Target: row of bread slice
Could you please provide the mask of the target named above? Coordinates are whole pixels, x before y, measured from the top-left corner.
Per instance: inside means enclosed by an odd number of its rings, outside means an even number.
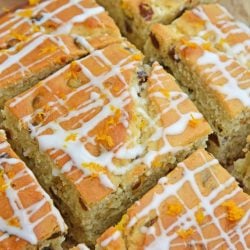
[[[188,249],[192,247],[211,249],[219,248],[242,249],[248,249],[250,245],[249,229],[250,223],[250,197],[242,191],[233,177],[221,166],[215,158],[204,150],[200,149],[178,165],[171,173],[159,180],[157,185],[132,206],[117,225],[109,229],[98,239],[96,249]],[[11,148],[6,139],[4,131],[1,131],[0,141],[1,161],[0,167],[1,171],[0,179],[1,183],[0,203],[1,223],[0,242],[1,249],[31,249],[32,245],[35,249],[49,246],[53,249],[60,249],[61,238],[67,229],[57,209],[53,206],[53,202],[40,186],[32,173],[18,157]],[[87,249],[85,245],[81,244],[74,249]]]
[[[82,241],[93,245],[98,235],[109,226],[117,222],[121,215],[133,202],[139,198],[180,161],[199,147],[205,147],[207,137],[211,130],[204,118],[187,96],[178,86],[173,77],[165,71],[158,63],[154,63],[152,67],[143,63],[143,56],[132,44],[125,42],[110,45],[103,49],[94,51],[82,59],[73,62],[25,92],[8,101],[4,109],[5,119],[4,126],[8,129],[13,145],[20,155],[25,155],[32,162],[30,166],[42,185],[55,199],[56,203],[65,217],[70,229],[71,236],[78,242]]]
[[[189,95],[206,118],[214,131],[213,135],[209,138],[208,150],[214,154],[225,166],[232,164],[232,161],[240,157],[250,131],[250,71],[249,73],[250,32],[249,27],[235,20],[231,14],[224,8],[217,4],[211,4],[209,5],[202,5],[187,11],[170,25],[156,24],[152,27],[150,37],[145,46],[145,52],[148,59],[153,60],[158,59],[164,66],[168,67],[184,89]]]

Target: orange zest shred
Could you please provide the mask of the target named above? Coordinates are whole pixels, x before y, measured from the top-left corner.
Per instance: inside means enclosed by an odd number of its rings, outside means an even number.
[[[88,163],[84,162],[83,164],[82,162],[82,167],[90,170],[93,172],[97,173],[101,173],[106,172],[106,168],[103,166],[99,164],[94,162],[90,162]]]
[[[39,111],[41,112],[38,112],[37,117],[41,123],[44,119],[45,115],[45,113],[43,111]]]
[[[100,134],[96,136],[96,140],[99,142],[105,142],[107,143],[109,147],[113,147],[114,145],[114,143],[112,137],[108,135],[104,134]]]
[[[186,230],[184,229],[179,229],[177,232],[177,233],[179,236],[180,237],[183,239],[187,239],[189,237],[193,234],[194,234],[194,230],[191,228],[190,228]]]
[[[152,164],[153,167],[156,168],[161,167],[162,166],[162,162],[159,160],[155,159]]]
[[[32,17],[33,13],[31,9],[25,9],[23,10],[22,10],[18,12],[18,16],[26,18],[28,18]]]
[[[35,32],[39,32],[40,31],[40,27],[37,25],[33,24],[32,27],[32,31]]]
[[[212,47],[211,43],[207,42],[202,44],[202,48],[206,50],[211,50],[212,48]]]
[[[190,48],[197,48],[198,46],[199,45],[194,42],[188,40],[184,38],[183,38],[179,40],[182,41],[180,42]]]
[[[0,174],[0,192],[5,192],[5,191],[8,187],[8,186],[5,182],[3,175],[3,171],[1,171]]]
[[[126,214],[125,213],[122,217],[122,218],[119,223],[115,226],[116,229],[120,231],[124,231],[125,226],[126,226],[129,219],[128,215]]]
[[[190,127],[194,128],[199,124],[201,120],[199,119],[194,118],[194,117],[191,113],[191,119],[190,119],[188,124],[189,124]]]
[[[196,220],[198,224],[202,224],[205,218],[205,216],[203,210],[200,208],[196,211],[195,216]]]
[[[112,116],[108,119],[107,124],[108,125],[117,125],[120,121],[121,115],[121,111],[120,109],[116,109],[114,112],[114,116]]]
[[[167,208],[167,214],[171,216],[176,216],[182,213],[183,209],[183,206],[179,203],[176,202],[176,203],[169,204]]]
[[[18,33],[14,31],[11,31],[10,35],[14,38],[20,41],[26,41],[28,37],[26,35]]]
[[[136,54],[132,56],[132,59],[138,61],[142,60],[142,55],[140,54]]]
[[[39,55],[42,55],[52,53],[56,51],[57,50],[57,46],[53,45],[50,45],[50,46],[43,48],[40,50]]]
[[[81,71],[81,69],[77,62],[73,61],[74,62],[71,62],[70,66],[70,70],[67,75],[67,78],[70,79],[78,79],[77,73],[80,71]]]
[[[41,1],[39,0],[29,0],[29,4],[31,5],[35,5],[39,3]]]
[[[161,89],[160,92],[165,96],[163,97],[169,98],[170,96],[170,95],[169,91],[165,89]]]
[[[12,219],[8,220],[8,224],[11,226],[18,227],[20,227],[20,223],[18,219],[16,218],[10,218]]]
[[[65,142],[74,141],[76,141],[77,137],[77,133],[71,133],[65,138]]]
[[[227,201],[223,203],[222,202],[222,206],[226,208],[227,212],[227,218],[228,220],[234,222],[232,221],[237,221],[241,219],[244,216],[245,212],[242,208],[238,207],[236,203],[234,201],[230,200]]]

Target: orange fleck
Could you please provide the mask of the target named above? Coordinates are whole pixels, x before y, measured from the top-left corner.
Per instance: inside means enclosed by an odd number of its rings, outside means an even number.
[[[73,61],[74,62],[71,62],[70,66],[70,70],[67,75],[67,78],[71,79],[70,78],[76,79],[78,78],[77,73],[81,71],[81,67],[79,66],[77,62]]]
[[[55,52],[57,50],[57,46],[53,45],[50,45],[50,46],[43,48],[40,50],[39,55],[42,55]]]
[[[161,89],[160,92],[165,96],[163,97],[169,98],[170,96],[169,90],[168,92],[166,89]]]
[[[115,226],[116,229],[120,231],[124,231],[124,229],[126,226],[129,219],[128,215],[124,214],[122,217],[122,218],[119,223]]]
[[[182,213],[183,209],[183,206],[179,203],[171,203],[173,204],[169,204],[167,208],[167,214],[172,216],[176,216]]]
[[[197,210],[195,214],[195,217],[198,224],[202,224],[202,222],[203,222],[205,218],[203,210],[201,208]]]
[[[41,1],[39,0],[29,0],[29,4],[31,5],[35,5],[39,3]]]
[[[139,124],[139,128],[142,129],[143,129],[147,126],[147,122],[143,119],[141,119]]]
[[[236,203],[234,201],[230,200],[227,201],[223,203],[222,202],[222,206],[226,208],[227,210],[228,217],[227,215],[227,217],[229,221],[235,221],[239,220],[244,216],[245,212],[242,208],[238,207]]]
[[[189,124],[190,127],[194,128],[200,123],[200,119],[193,118],[195,117],[191,114],[191,119],[190,119],[188,124]]]
[[[11,31],[10,35],[14,38],[20,41],[26,41],[27,40],[27,36],[23,34],[20,34],[14,31]]]
[[[190,41],[185,39],[186,38],[182,38],[181,41],[182,43],[188,47],[192,48],[196,48],[199,46],[195,43]]]
[[[20,224],[18,219],[16,218],[11,218],[8,222],[9,225],[16,227],[20,227]]]
[[[194,234],[194,230],[191,228],[190,228],[186,230],[184,229],[179,229],[177,232],[178,235],[183,239],[185,239],[189,237],[193,234]]]
[[[4,174],[3,171],[3,169],[0,173],[0,192],[5,192],[5,191],[8,187],[8,186],[5,181],[3,175]]]
[[[162,166],[162,162],[159,160],[155,159],[152,164],[153,167],[156,168],[161,167]]]
[[[18,12],[18,16],[26,18],[28,18],[32,17],[33,13],[31,9],[25,9],[23,10],[22,10]]]
[[[77,137],[77,134],[76,133],[72,133],[70,134],[65,138],[65,142],[72,141],[76,141]]]
[[[114,143],[112,137],[108,135],[102,134],[96,136],[96,140],[100,142],[105,142],[107,143],[109,147],[113,147],[114,145]]]
[[[132,56],[133,59],[137,61],[143,60],[142,59],[142,55],[140,54],[136,54]]]
[[[93,162],[87,162],[89,163],[84,162],[83,164],[82,162],[82,167],[85,168],[86,168],[92,171],[97,173],[101,173],[106,172],[106,168],[103,166],[97,163]],[[92,175],[96,176],[98,175],[94,174]]]
[[[39,32],[40,31],[40,27],[38,25],[34,25],[33,23],[32,27],[32,31],[35,32]]]
[[[206,50],[211,50],[212,48],[211,43],[207,42],[202,44],[202,48]]]

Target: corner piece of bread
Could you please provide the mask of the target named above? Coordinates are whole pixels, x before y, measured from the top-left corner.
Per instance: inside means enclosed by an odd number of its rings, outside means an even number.
[[[28,168],[23,161],[21,161],[12,149],[6,139],[5,132],[0,129],[0,249],[16,249],[14,250],[42,249],[48,247],[51,249],[58,250],[62,249],[61,244],[64,239],[63,235],[67,232],[67,227],[58,210],[54,207],[53,202],[45,191],[41,187],[33,174]]]
[[[249,249],[250,245],[249,227],[250,209],[250,197],[242,191],[233,177],[221,166],[215,158],[203,149],[199,149],[176,167],[171,173],[159,180],[158,184],[131,207],[116,226],[108,229],[97,241],[96,249],[115,250],[131,249],[135,250],[144,249],[188,249],[192,248],[197,249]]]

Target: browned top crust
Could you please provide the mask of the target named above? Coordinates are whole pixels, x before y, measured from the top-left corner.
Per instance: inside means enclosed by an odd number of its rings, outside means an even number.
[[[212,4],[208,5],[202,5],[184,13],[181,17],[168,26],[157,24],[152,27],[152,33],[151,37],[155,47],[159,49],[161,54],[168,54],[177,64],[180,60],[199,77],[197,84],[201,84],[202,86],[216,101],[229,119],[233,118],[241,114],[249,112],[250,104],[250,82],[249,59],[250,45],[249,47],[250,37],[250,32],[248,27],[234,20],[232,16],[221,6],[217,4]]]
[[[102,48],[110,44],[121,40],[120,32],[113,21],[108,15],[102,7],[97,5],[94,0],[70,0],[56,1],[48,0],[32,8],[22,9],[18,10],[14,13],[10,13],[0,19],[0,98],[0,108],[6,100],[13,96],[12,92],[14,91],[15,95],[25,90],[37,81],[44,78],[69,62],[83,56],[96,49]]]
[[[131,207],[118,225],[107,230],[99,239],[97,245],[97,249],[188,249],[192,248],[199,249],[248,249],[250,245],[249,225],[250,211],[250,197],[242,191],[235,180],[224,168],[220,166],[217,160],[203,149],[197,151],[184,161],[177,166],[168,176],[159,180],[159,183],[140,200]]]
[[[11,249],[20,250],[30,245],[36,245],[41,241],[50,238],[55,233],[64,234],[67,228],[62,218],[57,209],[53,206],[53,202],[40,186],[32,173],[18,157],[11,148],[6,139],[4,131],[0,129],[0,249]]]
[[[155,63],[148,73],[142,69],[142,54],[130,44],[126,42],[121,44],[115,44],[94,52],[81,60],[75,61],[26,92],[9,101],[6,107],[6,112],[9,112],[19,120],[23,127],[30,131],[32,136],[38,143],[42,151],[47,153],[53,160],[56,167],[54,174],[63,174],[75,187],[80,193],[84,203],[88,206],[101,200],[116,189],[119,185],[130,186],[139,181],[137,177],[151,171],[151,168],[166,164],[167,155],[174,155],[183,150],[189,151],[195,142],[202,140],[211,132],[210,127],[186,95],[181,90],[170,75],[165,72],[159,64]]]

